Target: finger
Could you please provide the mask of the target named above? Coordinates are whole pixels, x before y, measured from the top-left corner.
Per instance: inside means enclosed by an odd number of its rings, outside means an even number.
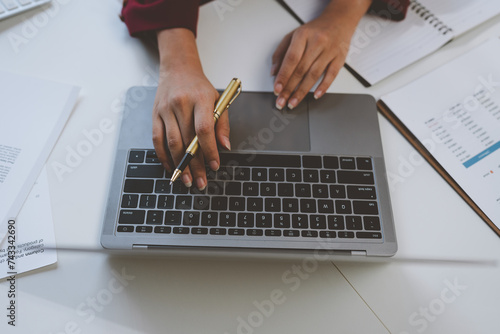
[[[163,120],[158,116],[153,116],[152,138],[155,151],[157,156],[159,160],[163,166],[168,172],[172,172],[173,168],[174,168],[171,160],[170,156],[166,147],[166,143],[165,126]]]
[[[282,108],[289,99],[290,95],[296,90],[299,84],[303,81],[305,76],[310,70],[313,63],[317,60],[321,53],[319,48],[308,47],[305,51],[303,57],[297,66],[289,79],[286,84],[282,92],[278,97],[276,105],[278,109]],[[295,100],[288,103],[290,109],[294,108],[299,102]]]
[[[228,115],[229,110],[228,110],[222,114],[219,119],[216,125],[216,129],[215,130],[217,142],[227,150],[230,151],[231,149],[230,141],[229,138],[230,132],[229,113]]]
[[[292,109],[298,105],[303,99],[311,89],[314,85],[321,77],[321,76],[329,64],[329,57],[324,56],[318,58],[312,65],[307,73],[296,89],[293,93],[289,100],[288,105],[289,108]]]
[[[340,57],[337,57],[329,64],[327,68],[324,76],[321,82],[316,89],[314,93],[314,98],[317,99],[324,95],[324,94],[337,76],[340,70],[344,64],[344,58]]]
[[[292,36],[292,33],[289,33],[283,38],[278,46],[272,56],[271,76],[276,76],[277,73],[281,66],[283,59],[290,44]],[[277,95],[280,93],[275,91],[275,95]]]
[[[213,107],[215,103],[215,98],[206,98],[201,98],[194,108],[195,121],[194,128],[198,137],[200,146],[203,151],[203,155],[209,166],[213,170],[218,170],[220,163],[215,136],[215,126],[213,116]]]
[[[180,130],[179,125],[174,113],[170,112],[166,113],[165,120],[165,124],[167,144],[169,150],[173,161],[175,166],[177,167],[182,159],[185,153],[185,147],[182,135]],[[181,175],[181,179],[184,184],[189,188],[192,184],[192,177],[189,168],[186,168]]]
[[[275,94],[280,95],[302,58],[304,52],[306,48],[306,39],[302,37],[300,33],[294,33],[292,37],[280,67],[275,81],[274,90]]]

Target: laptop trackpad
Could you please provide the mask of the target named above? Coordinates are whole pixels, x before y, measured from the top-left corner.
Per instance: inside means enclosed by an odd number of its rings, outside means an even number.
[[[293,111],[288,110],[280,111],[275,108],[276,97],[272,93],[250,92],[240,93],[240,95],[231,106],[228,112],[230,121],[231,129],[230,140],[233,149],[242,150],[260,151],[264,150],[287,151],[310,151],[310,138],[307,100],[302,101]]]

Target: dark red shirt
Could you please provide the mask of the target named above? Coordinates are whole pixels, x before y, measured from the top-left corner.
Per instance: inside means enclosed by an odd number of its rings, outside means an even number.
[[[196,36],[196,30],[198,18],[198,12],[199,6],[211,0],[124,0],[121,16],[128,28],[130,35],[134,36],[138,36],[144,33],[165,29],[182,27],[191,30]],[[409,0],[374,0],[370,10],[383,16],[397,21],[404,19],[409,4]]]

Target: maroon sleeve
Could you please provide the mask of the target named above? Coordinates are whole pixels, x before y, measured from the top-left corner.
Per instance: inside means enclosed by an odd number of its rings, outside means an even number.
[[[404,19],[410,3],[410,0],[374,0],[370,8],[369,12],[395,21],[400,21]]]
[[[200,4],[204,2],[199,0],[124,0],[121,16],[127,27],[131,36],[138,36],[144,33],[171,28],[186,28],[190,30],[196,35],[196,31],[198,16],[198,11]]]

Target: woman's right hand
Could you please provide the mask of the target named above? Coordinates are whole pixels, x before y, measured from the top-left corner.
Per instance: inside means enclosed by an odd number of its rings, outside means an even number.
[[[200,147],[197,153],[181,176],[182,182],[189,187],[193,184],[200,189],[204,189],[207,184],[205,161],[212,170],[218,170],[220,163],[217,147],[217,141],[226,149],[230,150],[229,135],[229,122],[227,113],[223,114],[214,129],[213,110],[219,94],[205,76],[203,72],[196,47],[195,36],[190,30],[182,28],[175,28],[158,32],[158,44],[160,55],[160,70],[159,83],[153,109],[153,143],[159,160],[168,171],[172,171],[180,162],[185,153],[186,148],[194,137],[198,136]]]

